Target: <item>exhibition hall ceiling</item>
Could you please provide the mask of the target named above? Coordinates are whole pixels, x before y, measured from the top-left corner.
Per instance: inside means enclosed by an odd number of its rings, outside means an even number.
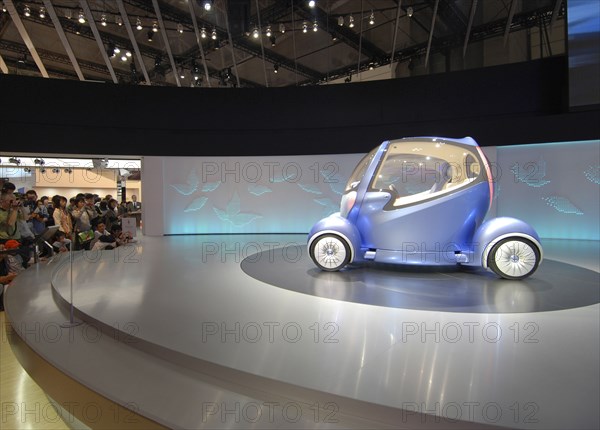
[[[206,87],[281,87],[361,80],[357,73],[385,78],[456,69],[457,57],[463,68],[486,64],[481,61],[469,61],[469,56],[483,56],[480,49],[473,46],[494,39],[501,41],[500,46],[508,47],[514,34],[531,29],[539,30],[541,46],[545,40],[550,49],[549,35],[557,24],[564,20],[564,0],[319,0],[313,2],[302,0],[35,0],[28,1],[3,0],[0,15],[0,70],[5,73],[69,79],[163,86]]]

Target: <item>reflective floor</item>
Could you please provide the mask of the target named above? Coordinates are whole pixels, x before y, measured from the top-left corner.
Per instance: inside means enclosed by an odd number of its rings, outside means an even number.
[[[598,304],[600,300],[599,280],[597,272],[570,264],[546,259],[532,277],[517,281],[502,279],[493,273],[482,268],[453,266],[425,267],[389,265],[368,263],[350,266],[339,272],[324,272],[315,267],[307,254],[305,246],[290,246],[285,249],[263,251],[247,257],[241,265],[243,271],[254,278],[280,288],[320,297],[378,306],[448,312],[489,313],[539,312],[567,309]]]
[[[134,401],[144,413],[171,427],[198,428],[297,427],[398,427],[461,428],[467,425],[521,428],[599,428],[597,405],[600,401],[598,271],[598,242],[547,242],[546,259],[536,274],[522,286],[497,280],[492,274],[478,271],[417,272],[385,267],[359,267],[345,273],[321,275],[300,252],[306,235],[143,237],[136,246],[97,254],[78,255],[72,265],[63,258],[35,271],[26,271],[7,292],[7,311],[16,324],[50,323],[64,320],[64,313],[58,312],[47,282],[50,272],[59,303],[70,299],[72,279],[74,307],[85,322],[99,321],[134,340],[129,344],[104,337],[93,343],[83,327],[75,329],[88,342],[45,342],[25,337],[53,363],[96,390],[121,402]],[[333,414],[339,421],[279,419],[276,424],[214,413],[216,407],[242,407],[256,401],[299,398],[302,389],[302,403]],[[377,408],[401,412],[391,424]],[[219,365],[219,376],[206,371],[208,364]],[[574,266],[572,248],[583,255]],[[270,264],[260,266],[259,252]],[[278,390],[267,388],[280,383]]]

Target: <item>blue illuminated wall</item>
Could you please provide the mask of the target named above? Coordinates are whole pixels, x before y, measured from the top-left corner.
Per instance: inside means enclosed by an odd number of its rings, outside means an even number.
[[[339,210],[340,198],[348,178],[361,156],[357,154],[338,155],[267,157],[163,157],[165,218],[163,234],[224,233],[254,233],[307,232],[316,220]]]
[[[500,171],[496,180],[496,208],[498,216],[510,216],[522,219],[532,225],[543,238],[587,239],[600,240],[600,140],[580,142],[567,142],[497,147],[497,160]]]
[[[317,220],[339,210],[339,201],[346,181],[363,154],[339,154],[333,155],[254,157],[145,157],[143,164],[143,193],[145,234],[264,233],[306,233]],[[509,216],[519,218],[531,224],[543,238],[587,239],[600,240],[600,140],[591,141],[502,146],[483,148],[492,164],[495,181],[494,205],[488,216]]]

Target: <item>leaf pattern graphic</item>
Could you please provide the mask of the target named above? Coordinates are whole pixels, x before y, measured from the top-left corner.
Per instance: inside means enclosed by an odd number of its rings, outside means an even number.
[[[170,186],[176,190],[179,194],[187,196],[192,194],[197,191],[199,184],[199,179],[197,175],[195,168],[189,173],[185,184],[171,184]]]
[[[583,215],[583,211],[582,211],[566,198],[558,196],[541,197],[546,203],[546,204],[552,207],[557,211],[562,213],[569,214]]]
[[[224,221],[228,222],[237,227],[240,227],[250,223],[256,219],[262,218],[262,216],[258,214],[252,213],[244,213],[240,212],[240,199],[236,191],[229,202],[225,211],[213,206],[213,209],[217,217]]]
[[[311,193],[319,195],[323,194],[316,185],[298,183],[297,185],[303,190],[309,193]]]
[[[248,192],[256,196],[259,196],[266,193],[272,192],[272,190],[268,187],[262,185],[250,184],[248,187]]]
[[[600,165],[596,165],[598,166],[589,166],[584,172],[585,177],[591,182],[600,185]]]
[[[215,182],[207,183],[203,184],[201,191],[204,192],[211,192],[217,189],[221,183],[221,181],[217,181]]]
[[[208,200],[208,198],[204,196],[202,196],[202,197],[194,199],[184,210],[184,212],[191,212],[196,211],[202,208]]]

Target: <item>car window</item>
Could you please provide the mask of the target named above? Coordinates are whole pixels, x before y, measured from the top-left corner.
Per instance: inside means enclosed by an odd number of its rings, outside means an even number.
[[[345,192],[355,190],[362,179],[367,169],[376,153],[379,148],[379,146],[372,150],[360,160],[351,175],[346,185]]]
[[[401,206],[433,198],[459,189],[472,183],[481,176],[481,169],[475,147],[471,147],[428,139],[421,141],[401,141],[391,142],[383,160],[374,176],[371,186],[371,190],[388,190],[395,199],[393,206]]]

